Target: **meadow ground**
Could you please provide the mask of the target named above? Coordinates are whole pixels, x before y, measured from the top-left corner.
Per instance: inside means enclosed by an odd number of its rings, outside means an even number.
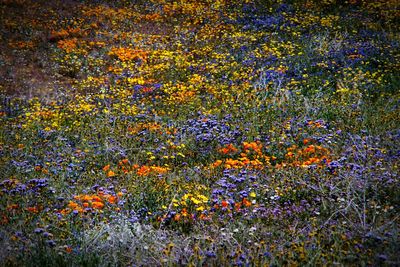
[[[254,0],[238,1],[210,0],[88,1],[0,0],[0,266],[7,266],[286,266],[309,265],[400,266],[399,223],[400,188],[399,169],[400,147],[400,75],[399,31],[400,6],[396,0],[322,0]]]

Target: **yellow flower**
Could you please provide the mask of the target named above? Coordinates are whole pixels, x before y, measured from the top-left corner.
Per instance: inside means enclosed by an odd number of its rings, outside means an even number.
[[[191,201],[196,205],[201,203],[201,201],[193,197],[192,196]]]
[[[206,196],[202,195],[198,195],[197,197],[204,203],[207,203],[208,202],[208,198]]]
[[[196,208],[196,211],[204,211],[205,208],[202,206],[200,206]]]

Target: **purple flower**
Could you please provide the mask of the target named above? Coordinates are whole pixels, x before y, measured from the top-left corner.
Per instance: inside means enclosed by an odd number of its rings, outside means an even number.
[[[44,229],[42,228],[37,228],[33,231],[37,234],[39,234],[44,232]]]
[[[46,244],[52,247],[54,247],[56,244],[54,240],[48,240],[47,239]]]
[[[205,255],[208,257],[212,257],[212,258],[216,257],[216,256],[215,252],[211,251],[206,251]]]

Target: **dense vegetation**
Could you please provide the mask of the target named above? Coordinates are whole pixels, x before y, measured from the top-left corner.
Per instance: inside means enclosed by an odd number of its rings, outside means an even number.
[[[395,265],[400,264],[399,225],[400,186],[399,173],[400,141],[400,101],[399,4],[396,0],[300,1],[262,0],[228,1],[220,0],[74,1],[0,0],[0,90],[0,266],[129,266],[186,265],[198,266]]]

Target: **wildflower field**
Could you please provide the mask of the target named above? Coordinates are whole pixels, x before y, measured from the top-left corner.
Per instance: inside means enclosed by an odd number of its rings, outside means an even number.
[[[400,148],[400,3],[395,0],[229,0],[150,0],[146,1],[0,0],[0,266],[349,266],[400,266],[400,183],[399,170]]]

